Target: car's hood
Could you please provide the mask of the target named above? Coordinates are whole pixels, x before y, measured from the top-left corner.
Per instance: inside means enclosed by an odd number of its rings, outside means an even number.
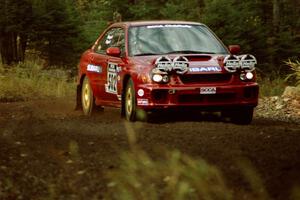
[[[224,58],[227,55],[221,54],[173,54],[171,55],[167,55],[171,60],[175,60],[174,59],[179,56],[184,56],[188,61],[190,70],[189,73],[203,73],[214,72],[219,73],[223,71],[225,71],[223,62]],[[156,66],[155,65],[156,60],[162,56],[164,55],[152,55],[150,56],[139,56],[133,57],[130,59],[132,63],[134,63],[135,66],[139,66],[145,68],[151,69]]]

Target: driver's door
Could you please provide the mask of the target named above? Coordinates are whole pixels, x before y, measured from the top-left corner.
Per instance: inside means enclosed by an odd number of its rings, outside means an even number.
[[[110,47],[119,47],[121,51],[121,56],[125,54],[125,41],[124,30],[121,28],[111,28],[103,37],[95,47],[94,52],[94,59],[93,63],[102,67],[102,72],[100,76],[100,82],[98,90],[100,91],[99,95],[97,98],[97,104],[116,106],[121,105],[121,81],[120,74],[122,70],[121,66],[123,66],[123,62],[121,58],[122,57],[113,57],[106,54],[106,50]]]

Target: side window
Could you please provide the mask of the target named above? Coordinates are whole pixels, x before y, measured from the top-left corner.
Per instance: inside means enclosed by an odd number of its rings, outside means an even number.
[[[120,29],[119,33],[118,31],[118,38],[119,38],[117,43],[113,46],[118,47],[119,47],[121,51],[121,55],[122,57],[125,53],[125,34],[123,29]]]
[[[99,42],[98,45],[96,45],[95,51],[98,53],[104,54],[106,53],[106,49],[110,47],[119,47],[123,56],[124,52],[125,52],[125,37],[124,30],[120,28],[113,28],[109,30]]]

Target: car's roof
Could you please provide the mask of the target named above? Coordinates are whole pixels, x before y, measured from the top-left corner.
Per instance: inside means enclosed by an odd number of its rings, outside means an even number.
[[[177,24],[194,25],[202,25],[202,23],[186,21],[181,21],[165,20],[159,20],[157,21],[134,21],[122,22],[118,22],[111,25],[114,26],[124,26],[124,25],[128,27],[129,26],[138,26],[149,25],[153,25],[170,24]]]

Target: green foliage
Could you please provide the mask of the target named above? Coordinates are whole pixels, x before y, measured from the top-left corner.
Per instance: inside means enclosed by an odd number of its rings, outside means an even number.
[[[267,33],[262,20],[259,10],[259,1],[248,1],[240,3],[236,0],[205,0],[205,7],[203,15],[203,21],[212,28],[225,44],[237,44],[241,45],[242,49],[242,53],[250,53],[255,55],[258,59],[260,61],[265,57],[269,50],[266,51],[266,39]]]
[[[287,85],[288,85],[284,77],[278,70],[277,72],[273,72],[264,77],[260,76],[258,76],[258,82],[260,87],[259,92],[260,97],[266,97],[277,96],[281,96],[283,93]]]
[[[39,50],[43,53],[44,57],[48,59],[49,65],[56,65],[71,64],[77,62],[79,53],[82,50],[79,46],[81,41],[78,41],[80,34],[79,26],[80,22],[76,8],[72,3],[72,0],[49,0],[43,1],[37,0],[33,0],[33,9],[34,19],[32,27],[31,37],[32,43],[31,42],[32,48]]]
[[[163,3],[159,1],[144,0],[140,0],[135,4],[131,5],[129,8],[129,12],[131,13],[132,17],[132,19],[137,20],[149,20],[160,19],[163,17],[160,12],[160,6],[161,8]]]
[[[263,80],[259,81],[260,87],[260,96],[263,97],[280,96],[282,95],[287,85],[283,78],[280,78],[280,77],[273,80],[269,78],[267,78]]]
[[[290,31],[286,30],[283,30],[278,33],[276,38],[273,53],[274,51],[274,55],[279,55],[275,57],[275,63],[279,63],[281,66],[285,64],[283,61],[284,60],[296,58],[300,55],[296,53],[299,52],[300,52],[300,47],[299,42],[300,40],[297,40]]]
[[[298,20],[290,20],[296,26],[292,27],[290,22],[285,20],[296,15],[295,11],[296,9],[298,14],[300,10],[300,6],[291,1],[284,4],[280,0],[280,16],[279,29],[275,31],[276,28],[272,25],[274,15],[273,12],[273,1],[243,1],[243,2],[235,0],[205,0],[205,7],[203,15],[203,21],[210,26],[227,45],[232,44],[240,44],[242,48],[242,53],[250,53],[255,55],[258,59],[260,69],[265,72],[277,71],[279,67],[283,65],[282,60],[297,56],[297,52],[299,52],[300,44],[297,38],[299,31]],[[290,6],[294,4],[294,10]]]
[[[13,62],[24,61],[24,56],[28,34],[31,28],[32,13],[31,6],[28,0],[5,0],[0,2],[0,51],[1,61],[9,64]]]
[[[0,1],[0,11],[1,15],[0,20],[0,31],[3,32],[20,32],[25,33],[31,28],[27,26],[30,25],[31,15],[31,9],[30,4],[28,0],[3,0],[5,1]]]
[[[177,20],[197,21],[200,21],[201,17],[200,5],[198,0],[190,0],[189,4],[188,5],[185,1],[177,0],[168,0],[165,5],[161,10],[161,12],[164,18],[168,19]]]
[[[228,200],[232,199],[231,191],[226,187],[221,174],[216,168],[208,164],[203,160],[196,160],[177,151],[171,153],[167,153],[162,160],[152,160],[144,151],[139,150],[130,153],[124,154],[121,159],[121,164],[120,169],[114,171],[109,174],[108,192],[106,195],[106,199],[146,200],[165,199],[183,200],[186,199],[209,199]]]
[[[287,76],[286,80],[293,79],[291,80],[295,80],[296,83],[299,87],[300,85],[300,62],[299,60],[293,61],[289,60],[284,63],[289,66],[292,71],[292,73]]]
[[[99,36],[102,31],[106,28],[107,24],[107,19],[103,19],[108,15],[107,11],[102,8],[106,6],[106,4],[101,4],[100,2],[92,1],[89,3],[84,4],[85,7],[79,10],[81,18],[83,22],[81,27],[80,28],[81,36],[84,38],[79,41],[85,41],[85,43],[81,45],[82,49],[86,49],[90,47],[96,40]]]
[[[60,69],[43,70],[40,63],[29,61],[10,67],[6,67],[0,64],[0,101],[19,101],[37,98],[56,97],[61,97],[72,96],[75,90],[75,84],[69,81],[70,78],[67,72]]]
[[[226,45],[233,44],[239,44],[242,48],[242,53],[250,53],[255,55],[258,59],[260,70],[264,72],[276,71],[285,64],[281,61],[291,58],[299,58],[300,44],[300,3],[296,0],[264,0],[249,1],[227,0],[189,0],[185,1],[175,0],[160,0],[156,1],[146,0],[129,0],[125,1],[117,0],[6,0],[0,2],[0,51],[3,63],[23,61],[25,50],[31,50],[42,53],[43,58],[48,60],[49,65],[75,65],[81,52],[91,46],[99,35],[107,26],[111,22],[122,19],[123,21],[164,19],[196,21],[205,23],[223,40]],[[280,8],[276,13],[274,8]]]

